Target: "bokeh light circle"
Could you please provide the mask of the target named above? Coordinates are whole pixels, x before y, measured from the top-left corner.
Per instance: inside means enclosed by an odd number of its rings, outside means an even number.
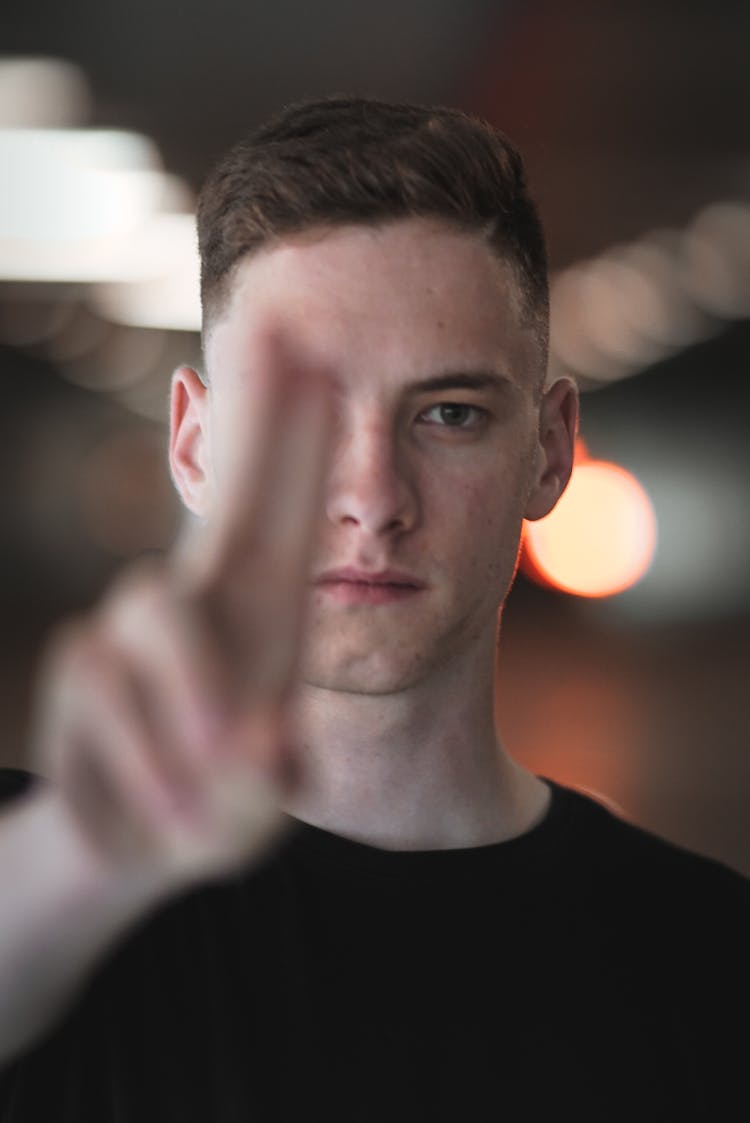
[[[655,553],[657,533],[656,518],[648,495],[635,477],[623,467],[605,461],[586,460],[576,464],[570,483],[554,510],[542,520],[525,523],[522,568],[528,575],[544,584],[582,597],[605,597],[624,591],[642,578],[648,570]]]

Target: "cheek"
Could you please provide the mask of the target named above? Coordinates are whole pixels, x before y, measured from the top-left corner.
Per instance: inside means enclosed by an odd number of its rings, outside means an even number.
[[[489,472],[476,479],[457,478],[450,487],[444,481],[440,487],[436,487],[432,500],[438,513],[449,508],[452,520],[465,525],[467,532],[483,534],[491,538],[503,534],[510,528],[520,523],[526,502],[525,487],[525,477],[516,464],[511,471],[506,464],[494,472]]]
[[[519,473],[514,479],[508,473],[504,476],[499,474],[488,481],[463,481],[454,487],[450,501],[446,497],[445,491],[434,497],[436,518],[448,521],[446,507],[450,507],[450,520],[453,530],[448,551],[466,571],[468,581],[478,580],[483,586],[488,578],[505,586],[514,572],[519,549],[525,503],[524,481]]]

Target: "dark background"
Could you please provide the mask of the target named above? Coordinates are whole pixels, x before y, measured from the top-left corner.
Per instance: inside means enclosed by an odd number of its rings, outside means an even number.
[[[545,218],[552,268],[556,272],[659,228],[685,229],[703,207],[721,200],[750,201],[750,6],[741,2],[409,0],[236,3],[225,0],[38,1],[5,0],[1,49],[5,55],[53,55],[80,65],[91,89],[90,124],[140,130],[156,140],[166,168],[197,188],[210,162],[244,131],[293,98],[344,91],[452,104],[487,117],[511,135],[525,153],[531,185]],[[750,352],[749,304],[731,317],[716,318],[707,337],[600,389],[584,379],[583,432],[593,453],[631,466],[652,493],[660,522],[662,558],[702,559],[700,581],[692,585],[669,560],[658,593],[593,602],[540,590],[520,577],[506,610],[498,699],[500,727],[511,750],[532,768],[613,799],[634,821],[750,872],[748,715],[750,687],[750,549],[747,363]],[[138,333],[100,323],[84,292],[6,284],[0,285],[0,453],[2,498],[0,712],[3,761],[22,764],[27,758],[31,681],[44,636],[61,616],[92,604],[118,567],[144,550],[168,546],[178,517],[163,458],[164,376],[150,384],[147,401],[101,391],[140,348],[156,348],[153,362],[167,378],[175,363],[196,355],[196,339],[187,333]],[[53,317],[61,301],[75,301],[78,330],[105,342],[87,363],[61,363],[34,342],[33,324],[42,312]],[[669,522],[676,507],[687,510],[687,524]]]

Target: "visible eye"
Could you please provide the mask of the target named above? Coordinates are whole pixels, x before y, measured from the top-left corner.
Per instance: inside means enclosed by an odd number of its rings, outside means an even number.
[[[481,407],[460,403],[450,403],[446,402],[430,407],[419,416],[426,417],[430,414],[438,413],[440,418],[438,422],[428,422],[446,428],[466,429],[479,427],[487,418],[487,411]]]

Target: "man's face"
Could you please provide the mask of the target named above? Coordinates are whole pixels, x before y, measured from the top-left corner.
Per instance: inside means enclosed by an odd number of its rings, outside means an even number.
[[[303,678],[310,684],[339,691],[378,694],[403,690],[478,647],[493,649],[497,612],[514,574],[522,521],[540,478],[539,399],[540,355],[532,333],[520,326],[518,296],[511,272],[476,235],[459,232],[439,222],[411,218],[374,228],[354,225],[310,231],[246,258],[235,275],[229,308],[210,333],[206,357],[210,381],[208,432],[215,493],[221,490],[221,434],[229,433],[238,378],[251,377],[260,341],[270,327],[290,343],[295,359],[331,371],[337,383],[336,423],[315,555],[310,568],[311,583],[325,571],[347,566],[368,572],[397,569],[422,585],[411,593],[369,596],[363,588],[311,584]],[[479,376],[476,389],[462,383],[462,376]],[[441,389],[419,385],[443,379]]]

